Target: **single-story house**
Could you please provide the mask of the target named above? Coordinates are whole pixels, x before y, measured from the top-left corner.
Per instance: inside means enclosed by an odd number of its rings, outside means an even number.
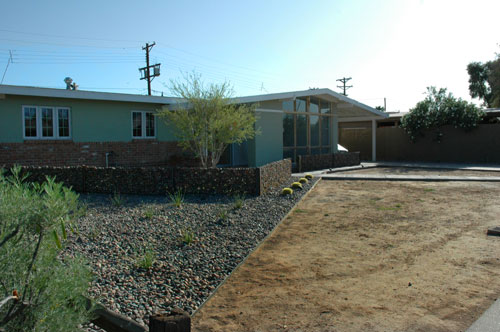
[[[163,107],[183,102],[177,98],[128,94],[5,85],[0,85],[0,165],[41,165],[64,166],[82,165],[101,166],[135,166],[168,165],[184,154],[178,146],[172,130],[155,116],[155,112]],[[220,162],[229,166],[244,166],[256,167],[285,158],[291,158],[293,162],[300,155],[337,153],[338,122],[361,121],[372,121],[374,128],[378,119],[387,118],[386,114],[328,89],[310,89],[309,90],[250,96],[237,98],[234,102],[256,104],[257,126],[261,132],[257,137],[240,145],[232,145]],[[375,141],[372,152],[375,158]]]

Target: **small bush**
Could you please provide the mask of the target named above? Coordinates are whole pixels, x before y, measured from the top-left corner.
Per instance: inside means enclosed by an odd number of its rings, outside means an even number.
[[[282,195],[291,195],[293,194],[293,190],[291,188],[285,187],[287,188],[283,188],[282,193]]]
[[[125,203],[125,199],[120,193],[116,192],[110,197],[110,201],[114,207],[120,207],[124,205]]]
[[[308,181],[306,178],[300,178],[299,181],[301,184],[305,184],[309,182]]]
[[[184,203],[184,195],[182,191],[180,190],[179,190],[174,193],[169,193],[168,195],[170,200],[172,204],[178,208]]]
[[[311,180],[313,177],[313,175],[309,173],[307,175],[306,173],[304,177],[309,180]]]
[[[48,176],[43,184],[25,182],[27,175],[21,173],[20,167],[16,167],[11,170],[12,175],[6,177],[0,168],[0,286],[2,295],[0,295],[0,331],[19,332],[48,331],[78,331],[78,325],[91,320],[84,296],[88,296],[88,290],[92,277],[86,262],[81,258],[61,253],[68,240],[68,233],[81,215],[78,200],[78,195]],[[18,301],[9,297],[18,293]],[[8,296],[10,300],[3,298]]]
[[[299,182],[293,182],[291,186],[291,188],[296,189],[301,189],[303,188],[301,183]]]
[[[235,209],[241,209],[243,205],[244,200],[244,196],[242,195],[235,195],[234,198],[234,203],[233,205]]]
[[[154,263],[156,259],[156,255],[154,251],[150,248],[148,248],[143,251],[143,253],[137,258],[136,265],[139,268],[147,269],[150,269]]]
[[[152,219],[154,215],[154,210],[151,208],[147,208],[144,212],[143,217],[146,219]]]
[[[219,220],[226,221],[228,219],[228,215],[226,210],[221,210],[218,214],[217,216]]]
[[[179,239],[182,244],[189,245],[195,240],[195,235],[193,231],[189,228],[187,228],[180,231],[180,237]]]

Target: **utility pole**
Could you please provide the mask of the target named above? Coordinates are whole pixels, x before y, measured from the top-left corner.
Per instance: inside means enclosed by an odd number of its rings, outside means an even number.
[[[346,91],[348,88],[352,88],[353,87],[352,85],[348,86],[346,86],[346,83],[353,78],[349,77],[350,78],[343,77],[342,79],[338,79],[335,81],[339,81],[344,85],[340,86],[336,86],[339,88],[343,89],[343,95],[346,96],[347,96]]]
[[[151,44],[146,43],[146,47],[141,48],[146,51],[146,67],[139,68],[139,72],[140,70],[142,75],[141,80],[147,80],[148,86],[148,95],[151,95],[151,83],[154,78],[155,77],[160,76],[160,63],[152,65],[149,64],[149,55],[150,51],[155,44],[155,41]],[[153,73],[151,75],[151,68],[153,69]]]
[[[12,52],[13,51],[9,50],[9,55],[10,55],[8,60],[7,65],[1,80],[0,83],[1,84],[3,83],[6,73],[10,63],[13,63],[13,59]]]

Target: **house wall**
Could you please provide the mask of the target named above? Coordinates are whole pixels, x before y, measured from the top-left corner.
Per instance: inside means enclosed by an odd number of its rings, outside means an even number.
[[[256,109],[256,113],[258,118],[255,126],[261,132],[253,139],[248,141],[248,158],[249,166],[254,167],[258,167],[276,161],[283,159],[283,137],[282,112],[280,111]]]
[[[151,104],[122,102],[53,98],[7,95],[4,99],[0,99],[0,113],[2,117],[0,124],[0,142],[23,142],[22,121],[22,105],[71,107],[71,137],[73,142],[132,142],[131,111],[135,110],[142,111],[156,111],[162,105]],[[162,141],[175,141],[173,134],[161,120],[157,120],[157,140]]]
[[[15,164],[36,166],[41,165],[63,166],[80,165],[106,166],[106,153],[113,152],[108,158],[109,166],[131,166],[166,165],[173,156],[185,155],[177,146],[172,130],[165,125],[161,119],[156,119],[156,139],[132,139],[132,128],[131,111],[135,110],[144,111],[156,111],[162,105],[139,103],[55,98],[6,95],[0,102],[0,166],[7,166]],[[23,122],[22,105],[70,107],[71,138],[66,140],[23,139]]]

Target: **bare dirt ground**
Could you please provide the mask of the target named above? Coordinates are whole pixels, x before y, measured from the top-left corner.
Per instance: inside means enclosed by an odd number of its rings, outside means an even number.
[[[323,180],[278,228],[229,279],[193,318],[193,331],[463,331],[485,311],[500,294],[500,238],[485,236],[488,226],[500,225],[500,183],[448,182],[444,183],[404,182],[330,181]]]
[[[461,170],[440,169],[424,168],[396,167],[373,167],[369,168],[347,171],[343,172],[335,172],[335,174],[352,174],[375,175],[421,175],[446,176],[463,176],[486,177],[491,176],[496,177],[500,177],[500,171],[483,171]]]

